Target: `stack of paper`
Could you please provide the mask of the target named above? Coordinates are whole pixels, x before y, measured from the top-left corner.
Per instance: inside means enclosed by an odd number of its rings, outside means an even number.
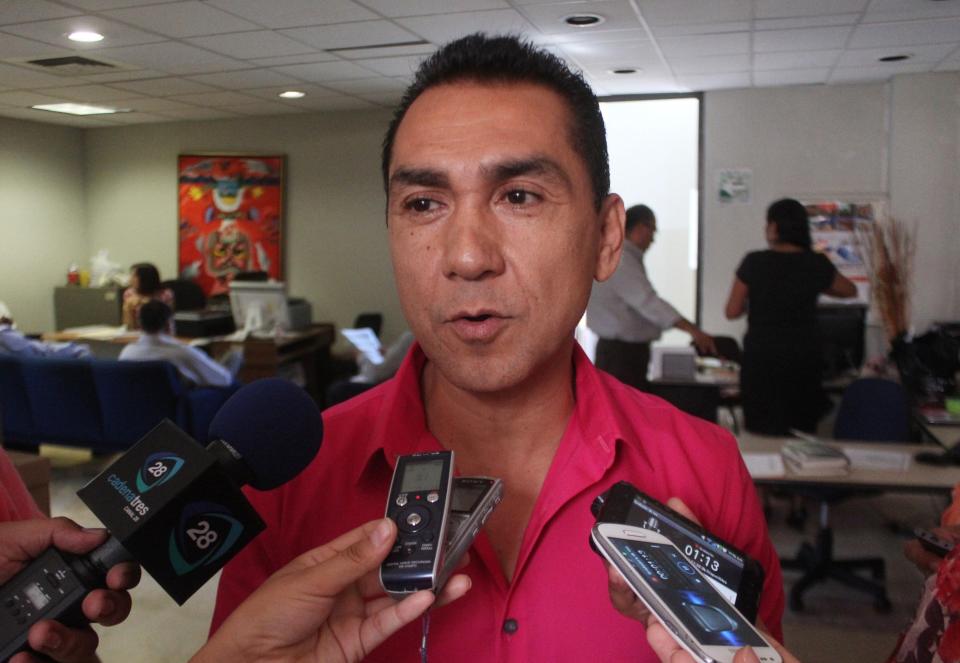
[[[781,452],[787,467],[793,474],[823,476],[844,475],[849,473],[850,461],[843,452],[831,446],[817,441],[801,440],[789,441],[782,447]]]

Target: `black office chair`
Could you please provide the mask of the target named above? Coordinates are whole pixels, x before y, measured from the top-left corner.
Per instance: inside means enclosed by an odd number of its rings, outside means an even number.
[[[357,315],[354,322],[354,328],[371,328],[375,334],[379,339],[383,321],[383,316],[381,313],[373,312],[365,312]]]
[[[815,584],[831,579],[873,596],[875,609],[885,613],[892,608],[884,586],[885,571],[883,559],[878,557],[838,560],[833,557],[833,534],[829,520],[829,505],[851,497],[871,495],[875,493],[861,491],[853,492],[831,488],[805,490],[803,493],[820,501],[820,522],[815,544],[803,543],[795,559],[781,562],[785,569],[803,570],[804,574],[791,588],[789,599],[791,610],[803,611],[803,594]],[[909,437],[909,409],[905,393],[898,383],[875,378],[865,378],[854,381],[845,391],[835,420],[834,437],[838,439],[869,441],[907,441]],[[871,579],[857,575],[856,571],[869,571]]]
[[[736,338],[729,336],[714,336],[714,341],[718,354],[721,359],[740,364],[742,360],[742,350]],[[726,390],[722,389],[719,392],[718,408],[724,408],[729,412],[734,433],[739,435],[740,429],[736,413],[736,407],[741,403],[739,388]],[[697,349],[697,355],[704,356],[699,349]],[[696,348],[695,344],[691,342],[692,346]]]
[[[194,281],[187,279],[174,279],[161,282],[161,287],[169,289],[173,292],[174,298],[174,306],[176,311],[182,311],[201,310],[205,308],[206,304],[206,298],[200,285]]]

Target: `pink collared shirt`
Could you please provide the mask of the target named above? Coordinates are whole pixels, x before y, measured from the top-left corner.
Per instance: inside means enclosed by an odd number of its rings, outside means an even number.
[[[576,661],[656,661],[641,624],[618,614],[609,601],[604,565],[588,544],[592,499],[618,480],[628,480],[658,500],[679,496],[710,531],[739,547],[762,564],[766,574],[759,616],[779,640],[784,599],[780,569],[752,483],[732,437],[721,428],[685,414],[661,400],[633,389],[594,368],[578,346],[573,357],[576,374],[576,405],[524,533],[512,582],[507,582],[484,532],[476,539],[466,571],[473,585],[465,597],[433,613],[429,639],[430,660],[483,662]],[[215,631],[231,611],[272,573],[301,553],[323,544],[355,526],[383,516],[393,465],[398,455],[442,448],[426,427],[418,380],[426,356],[415,344],[394,379],[324,413],[325,440],[315,461],[296,480],[273,492],[248,491],[254,505],[269,528],[226,567],[221,578],[212,627]],[[419,662],[420,623],[405,628],[366,657],[371,662]]]
[[[0,447],[0,522],[4,522],[44,517],[31,496],[23,482],[12,461],[4,450]]]

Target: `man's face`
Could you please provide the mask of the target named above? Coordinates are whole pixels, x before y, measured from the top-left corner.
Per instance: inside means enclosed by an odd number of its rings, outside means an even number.
[[[397,285],[405,317],[441,379],[470,392],[500,392],[523,384],[557,361],[569,361],[573,330],[585,308],[593,278],[606,279],[617,265],[622,238],[623,206],[618,196],[608,196],[599,212],[593,208],[593,192],[585,164],[569,141],[570,112],[559,94],[535,84],[486,84],[462,82],[429,88],[411,105],[397,132],[389,171],[388,218],[390,245]]]
[[[643,223],[638,223],[634,226],[629,235],[629,239],[644,252],[653,244],[657,230],[655,217],[649,224]]]

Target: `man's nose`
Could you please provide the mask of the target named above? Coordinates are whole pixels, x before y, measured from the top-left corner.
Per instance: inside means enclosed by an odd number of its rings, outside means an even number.
[[[443,268],[445,277],[469,280],[477,280],[491,277],[503,273],[505,265],[502,250],[502,231],[496,215],[482,204],[466,204],[461,206],[448,218],[444,236],[443,254],[444,260]]]

